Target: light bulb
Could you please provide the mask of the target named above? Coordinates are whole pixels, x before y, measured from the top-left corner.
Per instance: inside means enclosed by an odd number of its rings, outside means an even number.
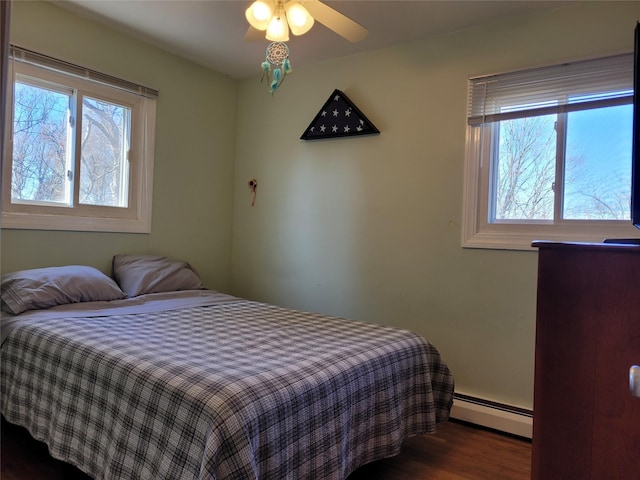
[[[273,15],[273,8],[261,0],[256,0],[245,12],[246,18],[250,25],[259,30],[266,30]]]
[[[266,39],[272,41],[284,42],[289,41],[289,29],[286,21],[284,21],[283,17],[276,15],[271,20],[267,28],[266,35]]]
[[[314,25],[314,19],[302,5],[294,1],[291,1],[286,4],[286,14],[289,25],[293,34],[296,35],[301,35],[309,31],[309,29]]]

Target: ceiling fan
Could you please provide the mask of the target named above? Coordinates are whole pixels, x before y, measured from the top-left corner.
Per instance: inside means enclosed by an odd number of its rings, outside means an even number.
[[[365,38],[368,32],[366,28],[319,0],[256,0],[247,8],[245,15],[250,26],[245,36],[245,40],[255,40],[262,37],[263,31],[267,40],[278,42],[285,42],[289,40],[289,31],[295,35],[301,35],[309,31],[313,25],[315,20],[322,24],[344,38],[352,42],[356,42]]]

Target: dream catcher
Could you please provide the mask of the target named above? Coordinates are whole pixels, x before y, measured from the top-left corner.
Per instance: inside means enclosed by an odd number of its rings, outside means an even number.
[[[289,47],[283,42],[273,42],[266,48],[266,59],[261,65],[263,72],[261,83],[266,78],[269,83],[269,89],[272,94],[280,87],[286,76],[292,71],[289,59]]]

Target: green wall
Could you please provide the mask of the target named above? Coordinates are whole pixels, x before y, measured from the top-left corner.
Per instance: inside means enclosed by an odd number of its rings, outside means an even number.
[[[634,25],[640,16],[640,2],[580,2],[574,6],[486,25],[427,40],[330,61],[307,68],[296,68],[295,38],[290,44],[293,72],[272,98],[258,79],[247,79],[240,84],[235,185],[232,285],[237,294],[279,304],[412,329],[434,342],[452,369],[460,392],[531,409],[533,388],[537,253],[531,252],[462,249],[461,230],[466,123],[467,81],[469,77],[632,50]],[[304,142],[298,139],[335,87],[343,91],[382,132],[379,136]],[[247,180],[254,176],[259,182],[256,205],[251,207]]]
[[[157,116],[154,173],[152,230],[150,234],[130,234],[2,230],[2,273],[18,269],[73,263],[89,264],[109,273],[111,256],[121,252],[138,252],[163,254],[190,261],[200,272],[207,286],[225,291],[229,288],[233,186],[235,121],[237,108],[237,81],[184,60],[48,3],[28,2],[12,2],[11,29],[11,43],[158,89]]]

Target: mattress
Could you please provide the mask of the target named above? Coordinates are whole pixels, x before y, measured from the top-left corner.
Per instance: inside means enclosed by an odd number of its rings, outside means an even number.
[[[411,435],[435,433],[436,425],[447,420],[452,402],[453,377],[436,348],[421,336],[405,330],[289,309],[203,290],[147,295],[131,299],[68,305],[3,317],[1,357],[1,412],[8,421],[27,428],[36,439],[46,442],[53,456],[73,464],[95,479],[343,479],[363,464],[399,453],[403,439]]]

